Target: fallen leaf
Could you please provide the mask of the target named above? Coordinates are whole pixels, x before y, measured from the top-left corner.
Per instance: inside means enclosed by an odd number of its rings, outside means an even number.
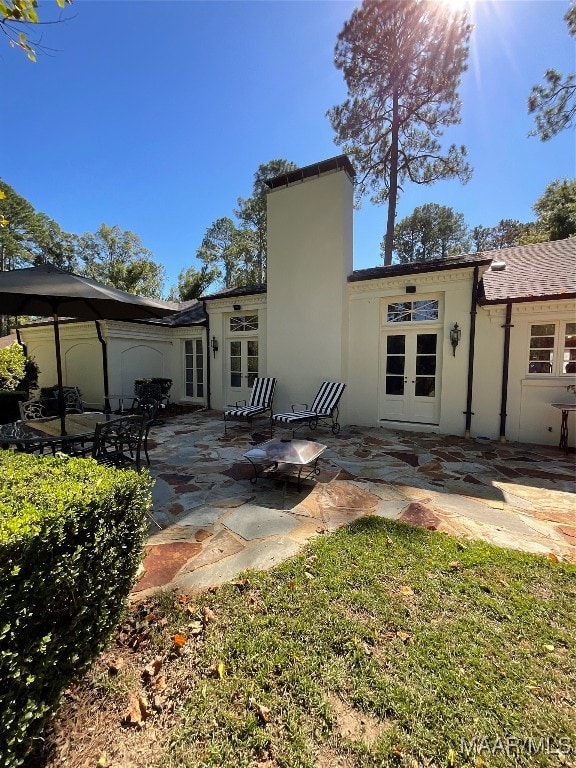
[[[106,754],[107,753],[102,753],[99,757],[96,764],[96,768],[106,768],[108,765],[108,758]]]
[[[271,710],[263,705],[256,703],[255,705],[257,713],[259,717],[264,724],[268,723],[270,720],[270,714]]]
[[[112,660],[110,664],[108,669],[110,674],[118,674],[124,667],[126,662],[125,662],[124,658],[119,656]]]
[[[145,696],[141,695],[138,698],[138,703],[140,708],[142,719],[146,719],[149,714],[149,704]]]
[[[408,597],[413,597],[414,593],[410,586],[401,586],[399,591],[403,596]]]
[[[153,707],[156,711],[161,712],[163,708],[166,701],[165,697],[159,696],[161,695],[156,695],[154,698],[153,703]]]
[[[549,553],[548,554],[548,559],[549,559],[553,562],[557,563],[559,562],[559,558],[553,553],[551,552]]]
[[[123,721],[131,725],[141,725],[143,717],[143,714],[140,705],[140,698],[131,693],[130,695],[128,708],[124,716]]]
[[[165,675],[159,675],[155,681],[154,682],[154,687],[155,691],[159,693],[165,690],[166,686],[166,680]]]
[[[547,652],[552,652],[555,650],[555,646],[551,644],[544,644],[543,646],[544,650],[549,651]]]
[[[295,581],[293,580],[291,580],[288,584],[288,588],[290,589],[294,589],[295,585]]]
[[[156,617],[154,613],[150,613],[145,617],[145,621],[149,622],[150,623],[154,621],[155,621]]]
[[[449,563],[449,567],[453,569],[457,569],[461,567],[461,565],[460,561],[452,561]]]
[[[184,646],[186,642],[186,638],[184,635],[180,634],[175,634],[173,637],[173,642],[174,646],[178,649],[180,649]]]
[[[162,667],[164,660],[162,656],[158,656],[149,664],[144,668],[143,673],[144,676],[152,679],[156,677]]]
[[[196,636],[203,633],[204,626],[201,621],[197,620],[189,623],[187,626],[190,634]]]
[[[216,616],[214,612],[207,606],[203,608],[203,615],[204,623],[207,624],[216,620]]]
[[[217,666],[217,672],[219,679],[223,679],[225,675],[226,669],[225,665],[223,661],[220,661]]]
[[[396,633],[398,638],[404,643],[406,644],[411,637],[410,633],[408,633],[403,631],[399,631]]]
[[[316,577],[311,572],[307,571],[305,571],[304,575],[310,580],[312,580]]]
[[[326,528],[322,526],[318,526],[316,529],[316,532],[320,534],[324,534],[326,532]]]
[[[186,604],[188,600],[188,596],[185,594],[181,594],[178,599],[178,602],[181,604]]]
[[[248,579],[244,578],[235,583],[235,585],[240,591],[244,591],[248,589],[250,587],[250,583]]]

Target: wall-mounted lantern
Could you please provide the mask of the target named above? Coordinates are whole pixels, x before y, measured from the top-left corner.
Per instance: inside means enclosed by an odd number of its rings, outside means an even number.
[[[455,356],[455,351],[460,341],[461,335],[461,330],[456,322],[449,332],[450,338],[450,342],[452,346],[453,350],[453,356]]]
[[[217,351],[218,351],[219,347],[217,338],[214,335],[211,340],[210,344],[211,350],[212,348],[214,359]]]

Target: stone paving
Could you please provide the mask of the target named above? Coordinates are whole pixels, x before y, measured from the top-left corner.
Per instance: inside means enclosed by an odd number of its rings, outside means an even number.
[[[300,492],[291,480],[262,478],[252,485],[253,468],[242,456],[252,445],[270,438],[266,421],[230,426],[225,436],[221,414],[213,411],[199,411],[167,419],[150,432],[151,473],[156,480],[153,495],[153,516],[161,528],[152,529],[140,580],[133,591],[136,598],[159,588],[173,588],[187,592],[232,580],[246,569],[267,569],[294,555],[311,538],[329,533],[365,515],[375,515],[463,537],[475,538],[561,560],[576,562],[576,482],[574,454],[566,455],[553,448],[363,427],[345,427],[336,437],[327,430],[300,430],[296,437],[324,442],[328,447],[319,462],[320,473],[315,480],[304,481]]]

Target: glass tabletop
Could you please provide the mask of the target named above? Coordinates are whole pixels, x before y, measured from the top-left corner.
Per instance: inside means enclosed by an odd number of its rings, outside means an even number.
[[[61,435],[60,417],[48,417],[16,422],[0,425],[0,443],[17,444],[27,444],[50,443],[71,440],[76,440],[80,438],[88,438],[94,434],[97,424],[115,420],[121,416],[107,413],[95,413],[67,414],[65,418],[66,435]]]

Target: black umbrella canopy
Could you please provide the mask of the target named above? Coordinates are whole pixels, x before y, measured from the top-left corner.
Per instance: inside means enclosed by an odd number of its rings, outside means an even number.
[[[94,280],[70,273],[50,264],[4,272],[0,272],[0,315],[21,315],[52,316],[54,323],[54,330],[61,427],[61,434],[65,434],[65,417],[61,355],[58,317],[68,317],[83,320],[128,320],[160,318],[177,311],[176,305],[158,300],[141,297],[104,285]]]
[[[177,311],[177,307],[167,302],[137,296],[102,284],[94,280],[67,272],[51,264],[46,264],[41,266],[0,272],[0,314],[16,316],[25,315],[70,317],[85,320],[107,319],[112,320],[125,320],[159,318]]]

